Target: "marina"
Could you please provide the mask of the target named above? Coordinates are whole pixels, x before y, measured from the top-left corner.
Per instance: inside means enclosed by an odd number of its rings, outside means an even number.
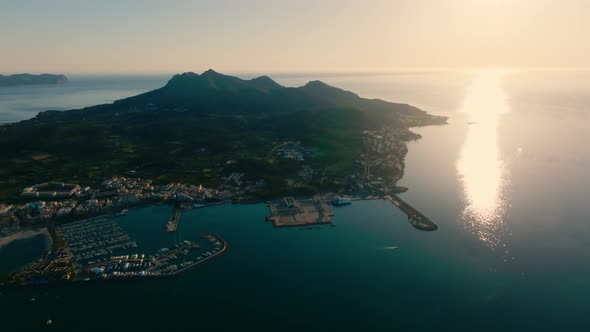
[[[82,265],[90,264],[97,259],[101,259],[108,255],[137,247],[137,243],[115,222],[114,222],[110,216],[103,216],[70,223],[57,227],[57,234],[64,242],[72,256],[73,261]]]
[[[203,234],[200,239],[207,240],[207,250],[199,254],[202,247],[196,242],[185,240],[177,244],[172,248],[162,248],[156,253],[147,257],[145,254],[138,254],[118,256],[114,256],[107,260],[87,266],[82,273],[83,280],[102,280],[123,279],[164,277],[177,275],[195,267],[198,265],[211,260],[225,253],[228,248],[228,244],[221,236],[214,234]]]
[[[228,250],[228,242],[219,235],[208,233],[189,235],[188,239],[178,233],[172,236],[157,231],[161,228],[160,218],[165,212],[156,205],[146,209],[158,210],[159,217],[135,219],[127,216],[128,210],[118,215],[108,215],[86,219],[53,227],[54,246],[45,256],[22,271],[11,275],[8,283],[14,285],[33,285],[80,281],[167,277],[179,274],[222,255]],[[153,232],[162,233],[158,240],[154,241],[139,234],[153,234]],[[175,206],[172,217],[177,220],[180,210]],[[140,246],[135,238],[139,235],[142,240]]]

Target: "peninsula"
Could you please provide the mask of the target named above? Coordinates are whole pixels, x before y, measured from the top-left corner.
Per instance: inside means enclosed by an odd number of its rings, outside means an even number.
[[[6,76],[4,75],[0,75],[0,87],[4,87],[26,85],[40,85],[63,84],[69,81],[65,75],[44,74],[37,75],[29,74],[15,74]]]
[[[410,127],[445,124],[447,118],[431,115],[410,105],[363,98],[353,93],[314,80],[299,88],[283,87],[266,76],[245,80],[209,70],[201,74],[187,73],[176,75],[162,88],[112,103],[75,110],[42,112],[32,119],[0,126],[0,146],[4,158],[0,159],[0,235],[9,241],[22,235],[25,229],[47,229],[53,240],[52,248],[46,256],[25,270],[9,277],[8,283],[24,284],[59,280],[114,279],[174,275],[224,252],[227,245],[221,237],[207,237],[215,246],[201,255],[193,253],[200,247],[197,243],[185,242],[170,251],[166,248],[150,257],[140,253],[128,254],[138,245],[110,218],[124,215],[129,208],[146,204],[164,203],[173,204],[173,215],[164,228],[169,232],[176,231],[181,209],[190,209],[230,201],[274,199],[269,205],[272,214],[266,218],[277,227],[298,227],[331,223],[332,210],[328,203],[343,194],[361,197],[381,197],[405,190],[395,184],[403,176],[406,142],[420,138]],[[402,208],[415,228],[434,231],[437,225],[405,203]],[[182,259],[176,263],[179,253],[183,253]],[[298,198],[304,196],[316,196],[310,199]]]
[[[410,131],[411,127],[446,123],[446,118],[429,114],[413,106],[360,97],[353,93],[314,80],[298,88],[284,87],[266,76],[246,80],[209,70],[201,74],[187,73],[174,75],[164,87],[112,103],[67,111],[47,111],[39,113],[35,118],[0,127],[0,149],[4,152],[1,161],[0,201],[11,200],[34,183],[67,182],[93,187],[114,176],[133,176],[151,179],[157,184],[176,182],[198,184],[230,191],[232,196],[247,199],[314,194],[318,192],[366,189],[366,185],[392,188],[403,173],[403,159],[407,151],[405,142],[421,137]]]

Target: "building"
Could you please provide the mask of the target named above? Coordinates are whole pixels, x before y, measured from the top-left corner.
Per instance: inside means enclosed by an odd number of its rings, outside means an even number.
[[[78,184],[70,184],[55,182],[51,182],[49,183],[43,183],[35,185],[31,187],[25,188],[21,194],[21,197],[30,198],[65,198],[70,197],[80,192],[81,188]]]

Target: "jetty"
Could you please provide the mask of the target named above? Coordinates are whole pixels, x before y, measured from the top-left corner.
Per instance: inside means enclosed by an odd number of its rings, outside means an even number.
[[[86,267],[82,272],[82,274],[77,280],[89,281],[90,280],[113,280],[145,278],[151,278],[172,277],[210,261],[224,254],[228,249],[228,242],[220,236],[216,234],[204,234],[200,237],[210,242],[211,249],[200,254],[196,253],[201,247],[198,243],[185,240],[177,244],[172,248],[161,248],[156,255],[151,255],[147,258],[145,254],[139,254],[119,256],[114,256],[107,260],[101,261]]]
[[[166,226],[167,232],[174,232],[177,230],[180,218],[180,205],[176,204],[175,204],[173,208],[172,216],[170,218]]]
[[[215,258],[225,254],[229,247],[227,241],[217,234],[206,234],[201,236],[203,238],[209,240],[213,246],[213,250],[206,252],[200,256],[197,257],[196,261],[186,263],[180,266],[180,269],[176,270],[168,275],[175,275],[181,273],[194,267],[200,264],[202,264]]]
[[[384,198],[388,200],[393,204],[397,206],[401,211],[405,213],[408,217],[409,222],[416,228],[420,230],[427,231],[434,231],[438,229],[437,225],[427,217],[425,216],[416,209],[393,193],[392,195],[385,195]]]

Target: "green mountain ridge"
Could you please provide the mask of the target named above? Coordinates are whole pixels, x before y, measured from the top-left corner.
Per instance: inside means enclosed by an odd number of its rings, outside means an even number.
[[[235,77],[221,74],[210,69],[200,75],[191,72],[175,75],[164,87],[136,96],[117,101],[114,104],[123,105],[146,106],[150,104],[164,107],[181,105],[197,110],[207,107],[216,107],[220,106],[227,110],[263,112],[282,112],[324,107],[354,107],[366,111],[388,111],[394,113],[404,113],[427,114],[411,105],[386,102],[378,99],[364,99],[351,92],[333,87],[320,81],[312,81],[301,87],[295,88],[284,87],[277,83],[267,76],[263,76],[249,80],[245,80]]]
[[[137,170],[136,175],[162,181],[180,181],[217,185],[228,172],[245,172],[245,179],[264,180],[270,185],[268,195],[290,191],[285,184],[305,165],[317,170],[318,179],[304,185],[308,192],[330,187],[330,183],[354,173],[354,162],[363,150],[362,134],[364,130],[378,129],[387,126],[403,128],[446,123],[446,118],[431,115],[410,105],[362,98],[355,94],[315,80],[298,88],[284,87],[265,76],[246,80],[209,70],[201,74],[187,73],[175,75],[161,88],[107,104],[67,111],[47,111],[39,113],[35,118],[0,127],[0,148],[5,153],[0,162],[0,176],[8,180],[0,183],[0,197],[12,194],[33,183],[54,180],[73,181],[85,184],[95,184],[112,175],[123,175],[130,170]],[[299,141],[303,146],[315,150],[314,157],[298,162],[269,157],[270,152],[284,141]],[[226,165],[227,160],[237,160],[231,167]]]

